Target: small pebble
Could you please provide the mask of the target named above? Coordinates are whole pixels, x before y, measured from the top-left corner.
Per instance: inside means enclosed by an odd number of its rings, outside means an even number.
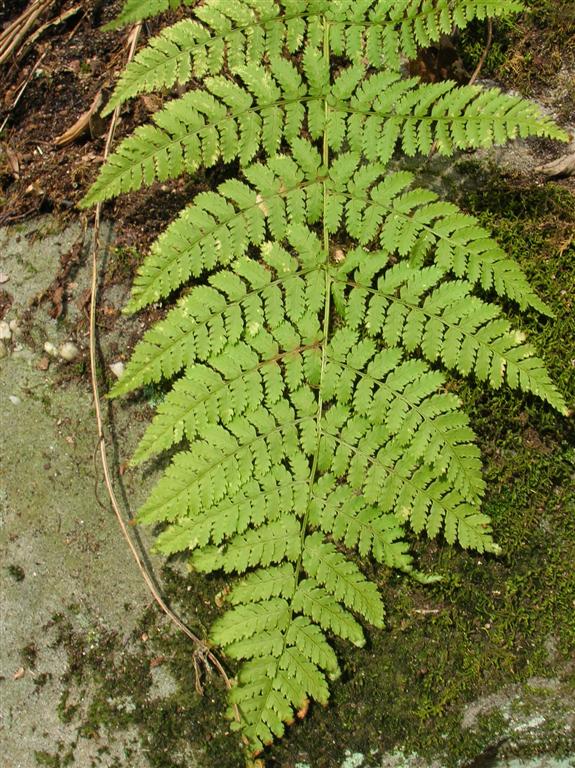
[[[21,334],[21,330],[20,325],[18,320],[14,318],[9,323],[9,327],[11,331],[14,336],[18,336]]]
[[[41,357],[36,366],[38,370],[44,371],[48,370],[50,364],[50,360],[49,356],[45,355]]]
[[[0,321],[0,340],[8,340],[12,337],[12,332],[9,325],[6,321]]]
[[[44,345],[44,351],[49,355],[53,357],[57,357],[58,355],[58,351],[56,347],[53,343],[47,341]]]
[[[10,395],[9,398],[10,402],[14,405],[17,406],[21,404],[21,399],[17,396],[13,395]]]
[[[121,361],[110,364],[110,369],[116,378],[120,379],[124,373],[125,367],[124,363]]]
[[[59,356],[64,360],[69,362],[72,361],[78,357],[80,353],[80,351],[74,343],[70,342],[67,342],[60,346],[59,352]]]

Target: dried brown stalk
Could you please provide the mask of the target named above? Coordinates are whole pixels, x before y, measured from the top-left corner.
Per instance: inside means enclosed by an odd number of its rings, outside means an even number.
[[[26,39],[29,31],[34,25],[42,14],[53,4],[53,0],[34,0],[21,15],[4,30],[0,36],[0,66],[16,54]]]

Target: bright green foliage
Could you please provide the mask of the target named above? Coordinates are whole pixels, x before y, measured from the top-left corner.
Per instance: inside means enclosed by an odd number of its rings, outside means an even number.
[[[142,21],[163,12],[176,9],[183,4],[187,6],[195,4],[198,0],[126,0],[121,13],[108,27],[112,29],[135,22]]]
[[[485,490],[478,447],[460,400],[448,388],[447,372],[532,393],[563,413],[567,408],[540,358],[492,300],[494,295],[550,315],[519,269],[475,219],[416,184],[413,174],[397,169],[397,154],[450,153],[530,135],[564,138],[564,134],[532,104],[499,91],[441,83],[427,85],[402,77],[400,61],[457,24],[518,9],[519,3],[416,0],[204,0],[186,18],[154,38],[122,75],[108,109],[139,93],[195,79],[201,84],[171,102],[121,144],[85,198],[85,205],[216,164],[229,163],[228,179],[214,191],[199,193],[158,238],[136,277],[128,311],[136,311],[186,288],[167,315],[143,336],[113,396],[168,378],[174,382],[136,451],[135,463],[177,447],[172,462],[139,513],[140,522],[165,524],[157,545],[164,554],[188,550],[195,570],[244,574],[227,595],[231,607],[212,629],[212,639],[242,665],[230,698],[241,714],[241,729],[254,752],[270,742],[311,698],[325,704],[339,667],[328,639],[335,634],[361,647],[365,639],[358,618],[381,628],[385,613],[376,585],[364,576],[351,552],[416,575],[405,541],[404,526],[482,552],[497,552],[488,518],[479,508]],[[169,5],[150,2],[150,13]]]

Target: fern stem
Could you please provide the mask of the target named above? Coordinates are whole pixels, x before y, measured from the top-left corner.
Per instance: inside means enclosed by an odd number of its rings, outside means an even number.
[[[318,466],[321,442],[320,437],[323,412],[323,386],[327,361],[327,342],[328,338],[331,306],[331,277],[329,267],[329,233],[327,225],[328,187],[327,180],[323,180],[323,243],[325,263],[325,301],[323,321],[323,341],[321,367],[318,391],[317,420],[317,432],[318,438],[310,475],[307,504],[301,525],[301,550],[303,554],[305,536],[307,531],[312,490]],[[327,128],[329,108],[327,99],[324,98],[324,112],[325,116],[322,152],[323,172],[325,173],[329,166],[329,145]],[[329,23],[324,15],[323,20],[324,31],[323,44],[323,54],[329,63]],[[295,584],[297,584],[302,566],[301,554],[295,570]]]
[[[294,594],[300,579],[303,565],[303,558],[304,544],[309,523],[310,506],[313,495],[313,485],[319,462],[321,422],[323,414],[323,398],[322,393],[327,361],[327,342],[329,329],[331,306],[331,277],[329,267],[329,234],[326,222],[326,216],[328,192],[328,185],[326,179],[322,182],[323,190],[323,236],[325,283],[325,302],[323,320],[323,341],[320,380],[318,388],[318,400],[316,421],[318,438],[308,482],[308,491],[305,509],[300,526],[300,553],[294,569]],[[327,133],[328,101],[324,99],[325,122],[322,151],[323,173],[327,170],[329,162],[329,146]],[[324,29],[323,52],[329,62],[329,23],[324,15],[323,20]],[[267,700],[272,689],[273,680],[270,675],[266,694],[262,699],[262,705],[259,709],[258,719],[268,704]],[[282,652],[277,656],[276,667],[286,650],[287,646],[287,628],[283,635]],[[288,628],[292,621],[294,612],[292,599],[290,599]]]
[[[309,524],[310,506],[313,496],[313,485],[317,472],[321,443],[321,424],[323,413],[323,389],[327,359],[327,345],[329,332],[331,305],[331,277],[329,267],[329,233],[327,225],[328,184],[325,178],[322,183],[323,191],[323,219],[322,223],[323,237],[325,284],[325,301],[323,321],[323,340],[320,379],[318,387],[317,422],[317,443],[309,478],[308,493],[305,510],[301,523],[300,532],[300,554],[295,569],[294,586],[298,585],[303,565],[304,544]],[[324,97],[324,125],[322,151],[323,174],[327,173],[329,165],[329,145],[327,128],[329,111],[328,101]],[[328,71],[332,71],[329,65],[329,21],[323,16],[324,35],[323,40],[323,55],[328,60]],[[293,616],[293,604],[290,604],[290,623]],[[287,632],[284,636],[284,651],[286,646]]]

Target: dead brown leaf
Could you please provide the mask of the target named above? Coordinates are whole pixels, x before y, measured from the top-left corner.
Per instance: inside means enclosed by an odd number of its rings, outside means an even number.
[[[157,111],[161,108],[162,104],[162,98],[154,93],[150,95],[143,95],[141,98],[145,108],[148,113],[153,113]]]
[[[297,718],[300,719],[304,719],[307,714],[309,707],[309,699],[306,699],[303,703],[299,710],[296,713]]]
[[[83,135],[90,127],[93,119],[99,112],[103,104],[103,97],[102,92],[100,89],[94,98],[90,108],[82,114],[74,124],[60,135],[54,139],[54,144],[59,147],[67,146]]]
[[[7,145],[4,147],[9,166],[15,179],[20,179],[20,166],[19,157],[17,153]]]
[[[49,310],[49,315],[54,319],[60,318],[63,313],[64,307],[64,288],[62,285],[58,285],[54,290],[52,294],[51,299],[53,306]]]

